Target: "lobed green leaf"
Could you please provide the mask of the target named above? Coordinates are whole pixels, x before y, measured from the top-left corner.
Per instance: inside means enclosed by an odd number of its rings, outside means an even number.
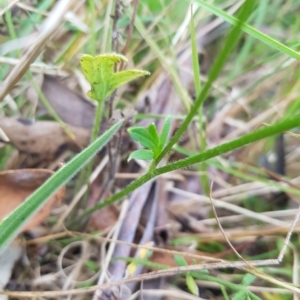
[[[126,62],[128,61],[126,57],[120,54],[114,53],[108,53],[95,56],[84,54],[81,59],[81,66],[85,76],[90,84],[92,89],[88,93],[89,97],[100,102],[105,100],[114,90],[128,82],[141,76],[150,75],[147,71],[131,69],[133,70],[127,70],[115,73],[114,68],[115,64],[119,63],[122,61]]]
[[[109,83],[110,84],[108,92],[110,94],[116,89],[121,86],[139,77],[149,75],[151,74],[147,71],[142,70],[130,69],[132,70],[119,71],[121,72],[114,73]]]
[[[103,100],[108,96],[109,92],[110,83],[114,74],[114,65],[123,61],[127,61],[127,58],[122,55],[114,53],[109,54],[103,54],[95,56],[85,54],[82,56],[80,61],[83,72],[86,77],[92,88],[88,93],[88,96],[93,99],[99,101]]]

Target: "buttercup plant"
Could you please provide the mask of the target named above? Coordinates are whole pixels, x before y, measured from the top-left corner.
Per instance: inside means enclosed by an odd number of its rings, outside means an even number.
[[[113,53],[108,53],[95,56],[84,54],[81,58],[80,62],[84,74],[91,86],[91,90],[88,92],[88,96],[98,102],[92,135],[92,141],[96,139],[101,121],[103,104],[106,99],[119,87],[141,76],[150,75],[148,71],[134,69],[121,71],[117,72],[114,71],[115,64],[122,62],[128,62],[127,58],[121,54]]]
[[[22,227],[47,201],[53,194],[76,174],[109,142],[122,126],[124,120],[122,119],[117,122],[97,139],[98,131],[101,120],[102,111],[102,107],[105,100],[115,89],[138,77],[151,74],[149,72],[141,70],[130,70],[118,72],[114,72],[114,65],[122,61],[127,62],[127,58],[119,54],[112,53],[95,56],[87,55],[83,55],[81,59],[81,65],[85,75],[91,86],[91,90],[87,95],[98,102],[98,106],[93,130],[92,143],[78,155],[61,168],[9,215],[5,219],[0,222],[0,254],[18,233]]]
[[[201,90],[184,120],[174,134],[163,148],[161,152],[155,160],[153,153],[153,160],[147,172],[129,184],[121,190],[108,198],[85,211],[79,218],[83,218],[104,207],[113,203],[125,197],[138,188],[147,182],[160,175],[204,162],[210,159],[229,152],[267,137],[281,133],[295,127],[299,126],[300,122],[300,115],[296,115],[285,118],[269,127],[265,127],[244,135],[226,143],[221,144],[197,154],[185,158],[165,165],[160,167],[156,167],[165,156],[180,139],[192,121],[198,110],[208,96],[213,83],[218,77],[234,47],[239,40],[239,36],[242,30],[272,46],[283,53],[287,54],[294,58],[300,59],[300,54],[260,32],[245,23],[255,4],[254,0],[247,0],[243,5],[236,19],[222,12],[221,16],[227,21],[234,20],[234,26],[225,39],[223,47],[211,68],[207,77],[207,81],[203,85]],[[219,15],[219,11],[212,6],[201,0],[196,1],[208,9],[214,9],[214,13]],[[151,45],[151,41],[145,33],[145,37]],[[143,29],[143,33],[147,32]]]

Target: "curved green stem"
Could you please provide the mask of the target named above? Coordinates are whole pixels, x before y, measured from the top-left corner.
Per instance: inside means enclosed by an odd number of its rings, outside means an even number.
[[[131,183],[119,192],[108,198],[104,201],[95,205],[95,206],[85,212],[81,217],[84,217],[126,196],[132,192],[143,184],[156,177],[165,173],[184,168],[195,164],[200,163],[209,159],[231,151],[262,139],[273,135],[278,134],[296,127],[300,125],[300,115],[296,115],[295,117],[286,119],[275,124],[271,126],[263,128],[221,145],[205,151],[201,153],[178,161],[159,168],[155,170],[150,172],[150,171]]]
[[[236,292],[243,292],[252,299],[259,300],[261,300],[261,298],[260,298],[253,293],[246,287],[245,286],[232,283],[220,278],[212,276],[199,272],[192,271],[191,274],[194,278],[211,282],[214,282],[224,286]]]
[[[235,24],[236,26],[232,29],[227,38],[223,48],[212,67],[210,72],[208,76],[208,79],[202,90],[200,94],[197,98],[194,104],[191,108],[190,111],[185,119],[169,142],[155,161],[156,166],[178,141],[183,134],[187,129],[192,120],[199,110],[200,107],[203,103],[207,97],[213,82],[215,81],[226,62],[232,50],[237,43],[239,39],[238,39],[241,29],[241,24],[245,21],[249,14],[252,10],[252,7],[256,2],[247,0],[244,5],[239,16],[239,21]]]
[[[94,121],[91,138],[91,143],[95,141],[99,133],[99,129],[101,125],[102,116],[103,110],[103,102],[105,101],[100,101],[101,99],[97,102],[98,104],[96,108],[96,112],[95,116]],[[88,188],[84,196],[82,203],[82,207],[86,210],[88,199],[90,184],[89,179],[92,173],[93,165],[93,160],[91,160],[87,166],[86,170],[82,170],[84,178],[85,176],[86,178],[86,183],[88,187]]]

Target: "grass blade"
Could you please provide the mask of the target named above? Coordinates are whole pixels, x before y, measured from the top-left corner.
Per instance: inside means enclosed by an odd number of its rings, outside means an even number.
[[[194,82],[197,99],[201,92],[200,66],[198,55],[196,35],[193,12],[191,8],[191,12],[190,31],[191,37],[192,59],[193,70],[194,78]],[[201,153],[206,150],[206,135],[205,131],[206,125],[203,118],[203,102],[198,109],[199,124],[199,141]],[[201,186],[205,194],[208,195],[210,187],[208,178],[207,173],[207,167],[205,163],[200,165],[199,170],[203,173],[200,176],[200,180]]]
[[[208,80],[201,91],[194,104],[191,108],[186,118],[180,126],[172,138],[158,157],[155,162],[156,166],[171,149],[175,143],[177,143],[180,138],[187,129],[190,123],[197,112],[199,108],[205,100],[213,83],[216,79],[221,71],[234,47],[237,43],[240,32],[241,26],[240,26],[247,17],[252,10],[252,8],[256,1],[251,1],[247,0],[243,6],[241,10],[240,16],[240,20],[233,29],[232,29],[227,38],[223,48],[212,67],[210,72],[208,76]]]
[[[104,147],[107,143],[121,127],[123,120],[120,120],[95,141],[74,158],[68,163],[60,169],[18,207],[0,223],[0,254],[9,243],[18,233],[21,228],[46,202],[49,198],[97,154],[100,149]]]
[[[279,42],[265,34],[261,32],[249,25],[243,22],[242,22],[240,27],[242,31],[246,32],[247,33],[253,37],[270,46],[275,49],[276,49],[282,53],[286,54],[289,56],[298,60],[300,60],[300,54],[292,49]],[[206,1],[202,0],[193,0],[209,11],[215,15],[221,18],[227,22],[235,26],[238,24],[239,20],[223,11],[212,5]]]

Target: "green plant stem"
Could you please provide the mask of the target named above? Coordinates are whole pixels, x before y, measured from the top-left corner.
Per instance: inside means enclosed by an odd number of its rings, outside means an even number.
[[[93,128],[91,138],[91,142],[95,141],[99,133],[99,129],[101,124],[104,101],[98,101],[98,104],[96,108],[96,112],[94,120]],[[85,170],[82,170],[83,174],[83,175],[86,179],[86,183],[88,187],[87,191],[85,192],[82,204],[83,209],[86,209],[87,205],[90,187],[90,183],[89,179],[92,173],[93,165],[93,160],[91,160]]]
[[[54,193],[58,190],[87,163],[97,154],[100,149],[104,147],[107,143],[120,128],[124,120],[120,120],[94,142],[90,145],[54,174],[40,187],[32,194],[18,207],[0,223],[0,254],[9,243],[18,233],[21,228],[47,201]]]
[[[194,78],[194,82],[196,94],[196,97],[199,97],[201,90],[200,67],[198,56],[197,45],[196,35],[194,21],[193,12],[191,8],[191,17],[190,28],[191,38],[192,58]],[[203,118],[203,102],[198,109],[198,114],[199,122],[198,120],[199,128],[200,150],[202,152],[206,150],[206,141],[204,132],[206,127]],[[202,189],[207,196],[210,190],[209,179],[207,175],[207,167],[206,163],[202,163],[199,167],[199,169],[202,173],[200,176],[200,181]]]
[[[223,286],[225,285],[220,285],[220,288],[222,293],[225,300],[230,300],[229,296],[228,295],[225,287]]]
[[[191,274],[194,277],[198,279],[217,283],[230,289],[234,291],[239,292],[244,291],[247,296],[251,297],[251,299],[260,300],[262,300],[261,299],[242,285],[238,285],[227,281],[220,278],[208,275],[200,272],[196,272],[192,271]]]
[[[150,171],[131,183],[119,192],[108,198],[104,201],[95,205],[95,206],[84,212],[80,218],[87,216],[100,209],[126,196],[132,192],[143,184],[156,177],[165,173],[184,168],[188,167],[195,164],[200,163],[209,159],[223,154],[257,141],[270,136],[281,133],[296,127],[300,125],[300,113],[294,117],[286,119],[268,127],[265,127],[219,146],[207,150],[201,153],[178,161],[162,167],[150,172]]]
[[[228,142],[216,147],[191,157],[186,158],[160,168],[156,169],[156,176],[175,170],[187,167],[207,160],[211,158],[231,151],[241,147],[272,135],[280,133],[295,127],[300,126],[300,115],[297,115],[296,117],[277,123],[271,127],[261,129],[249,134],[243,136],[232,141]],[[271,129],[270,131],[267,129]]]
[[[102,115],[103,109],[103,105],[104,101],[102,99],[101,101],[99,100],[96,108],[96,112],[94,122],[92,133],[91,140],[92,143],[97,137],[99,132],[99,129],[101,125]]]
[[[166,154],[170,151],[174,144],[178,142],[180,138],[187,129],[190,123],[194,117],[205,100],[211,87],[213,82],[215,81],[226,62],[232,50],[237,43],[240,32],[240,28],[242,23],[247,17],[250,11],[252,11],[252,7],[255,3],[255,1],[247,0],[243,6],[240,15],[240,21],[236,23],[236,26],[232,29],[227,38],[223,48],[212,67],[210,72],[208,76],[208,79],[202,90],[200,94],[197,98],[194,104],[191,108],[189,113],[186,118],[175,133],[169,142],[155,161],[156,166],[161,161]]]

